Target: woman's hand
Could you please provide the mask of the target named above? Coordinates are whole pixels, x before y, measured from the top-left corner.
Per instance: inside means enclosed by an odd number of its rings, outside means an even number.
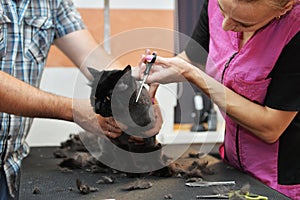
[[[151,137],[159,133],[160,130],[162,126],[163,120],[160,108],[155,98],[156,93],[159,86],[159,84],[157,83],[153,83],[149,85],[149,95],[152,100],[154,113],[154,117],[155,119],[153,128],[144,132],[144,135],[148,137]]]
[[[151,137],[158,134],[162,126],[163,122],[163,120],[160,108],[158,104],[157,104],[153,105],[153,106],[155,118],[154,126],[153,128],[149,130],[144,132],[144,135],[148,137]]]
[[[148,83],[153,83],[155,82],[164,83],[180,82],[187,81],[185,77],[187,74],[193,70],[194,66],[179,57],[165,58],[158,56],[157,55],[155,63],[152,66],[150,73],[146,81]],[[141,60],[139,63],[139,76],[141,79],[146,68],[146,64],[147,60],[151,60],[152,59],[152,55],[147,54],[142,56]]]
[[[153,106],[155,117],[154,127],[151,129],[147,131],[143,132],[144,137],[135,136],[131,135],[129,139],[129,142],[133,142],[141,145],[145,143],[145,140],[143,139],[154,136],[158,134],[162,126],[163,122],[163,120],[161,112],[158,104],[154,105]]]
[[[131,71],[131,76],[135,78],[137,80],[142,80],[143,78],[143,74],[145,70],[146,66],[146,64],[147,60],[145,58],[146,56],[151,55],[151,51],[148,49],[146,49],[145,52],[146,53],[142,55],[138,63],[138,67],[133,67]],[[143,69],[143,71],[140,70]],[[153,53],[155,53],[154,51]]]
[[[159,84],[157,83],[153,83],[149,85],[149,95],[153,102],[154,118],[154,125],[151,129],[144,132],[143,133],[144,137],[150,137],[154,136],[158,134],[162,126],[163,122],[163,120],[160,108],[155,99],[156,92],[159,86]],[[145,142],[143,137],[134,136],[130,136],[129,140],[130,142],[134,142],[137,144],[144,144],[144,142]]]

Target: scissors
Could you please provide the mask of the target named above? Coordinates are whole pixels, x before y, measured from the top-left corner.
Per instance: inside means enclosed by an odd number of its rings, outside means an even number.
[[[193,187],[202,187],[217,186],[231,185],[235,185],[235,181],[200,181],[196,182],[193,182],[185,183],[186,186]]]
[[[136,102],[137,102],[140,96],[144,85],[146,80],[149,75],[150,70],[152,66],[156,59],[156,55],[157,57],[156,53],[151,54],[153,55],[153,56],[150,62],[147,59],[146,68],[144,74],[144,75],[141,86],[138,93],[136,100]]]
[[[239,190],[225,194],[221,194],[205,195],[197,195],[196,198],[199,199],[230,199],[234,197],[234,196],[239,197],[243,199],[250,200],[268,200],[268,197],[260,195],[247,192],[244,194],[241,193],[240,190]]]

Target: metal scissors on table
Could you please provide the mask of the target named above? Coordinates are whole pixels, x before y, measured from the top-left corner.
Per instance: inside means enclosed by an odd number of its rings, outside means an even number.
[[[222,194],[204,195],[197,195],[196,198],[199,199],[230,199],[235,197],[239,197],[243,199],[250,200],[268,200],[268,197],[260,195],[247,192],[248,193],[243,194],[238,190],[233,192]]]
[[[141,94],[143,87],[148,76],[152,66],[156,59],[156,55],[157,57],[156,53],[151,54],[154,56],[152,57],[151,61],[148,61],[147,59],[146,68],[144,74],[144,75],[141,86],[140,87],[136,100],[136,102],[137,102]]]
[[[219,185],[223,186],[226,185],[224,186],[229,185],[235,185],[235,181],[198,181],[196,182],[191,182],[185,183],[186,186],[195,187],[201,187],[216,186],[221,186]]]

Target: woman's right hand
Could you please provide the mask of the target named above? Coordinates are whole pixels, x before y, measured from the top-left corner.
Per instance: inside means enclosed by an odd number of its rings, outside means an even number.
[[[151,70],[148,77],[146,81],[148,83],[152,83],[156,82],[166,84],[164,83],[180,82],[187,81],[185,77],[184,76],[193,69],[193,66],[184,60],[178,57],[165,58],[163,57],[157,56],[155,62],[152,66]],[[143,76],[143,72],[145,71],[146,67],[144,60],[145,61],[150,60],[152,59],[152,55],[144,55],[141,62],[139,66],[140,70],[140,75]]]

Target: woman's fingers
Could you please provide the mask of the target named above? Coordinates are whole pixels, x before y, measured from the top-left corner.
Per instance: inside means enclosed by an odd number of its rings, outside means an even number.
[[[165,67],[170,67],[169,60],[171,58],[164,58],[160,56],[156,56],[155,64],[164,66]],[[146,55],[144,59],[148,61],[151,61],[153,57],[153,55]]]
[[[149,95],[152,99],[152,101],[155,97],[157,90],[159,86],[159,83],[152,83],[150,84],[149,85]]]
[[[163,122],[163,120],[160,108],[158,104],[154,104],[156,105],[153,105],[155,116],[155,121],[154,126],[153,128],[149,130],[144,132],[144,135],[148,137],[151,137],[158,134],[160,132]]]

